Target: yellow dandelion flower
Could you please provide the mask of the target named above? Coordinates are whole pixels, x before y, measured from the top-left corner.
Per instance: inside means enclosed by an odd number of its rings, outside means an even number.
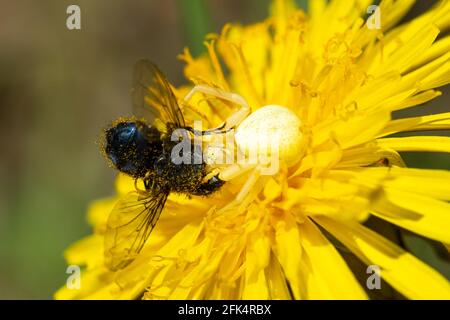
[[[365,264],[378,266],[383,280],[403,296],[411,299],[450,298],[450,284],[444,277],[397,244],[362,224],[371,216],[447,245],[450,240],[450,171],[406,168],[398,152],[409,151],[450,152],[450,137],[422,136],[391,137],[396,132],[450,129],[450,112],[395,120],[391,117],[393,112],[425,103],[441,95],[435,88],[450,83],[450,36],[436,37],[450,26],[450,1],[442,1],[412,21],[397,25],[413,4],[413,0],[383,0],[379,7],[382,17],[380,28],[369,28],[363,19],[371,0],[336,1],[310,0],[308,14],[295,7],[293,1],[279,0],[273,3],[270,17],[262,22],[247,26],[227,24],[220,35],[209,35],[206,40],[207,54],[194,59],[186,49],[180,58],[186,62],[185,75],[193,82],[242,95],[254,111],[268,105],[282,106],[291,110],[301,124],[301,147],[293,136],[283,148],[285,160],[276,175],[260,176],[239,205],[231,205],[251,172],[227,181],[220,191],[209,197],[170,196],[158,223],[142,251],[129,266],[114,272],[106,268],[103,258],[103,242],[106,220],[118,198],[135,189],[134,180],[121,174],[117,177],[117,196],[93,202],[87,216],[95,232],[71,246],[66,252],[67,263],[84,266],[79,291],[64,287],[54,295],[59,299],[366,299],[365,284],[358,281],[344,258],[345,252],[350,252]],[[188,123],[200,118],[211,127],[217,126],[231,113],[231,107],[222,101],[198,96],[182,109]],[[176,92],[180,100],[191,88],[181,87]]]

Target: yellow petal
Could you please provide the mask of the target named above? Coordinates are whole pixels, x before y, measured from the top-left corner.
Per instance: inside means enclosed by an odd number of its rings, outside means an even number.
[[[420,105],[432,100],[437,97],[441,96],[441,92],[433,90],[424,91],[424,92],[417,93],[417,89],[414,89],[413,95],[408,94],[402,100],[392,101],[390,105],[386,105],[382,102],[378,107],[384,110],[388,110],[393,111],[400,110],[415,106]]]
[[[103,266],[103,237],[95,234],[80,240],[73,244],[66,250],[64,255],[66,260],[69,265],[87,266],[88,269]]]
[[[386,188],[405,191],[441,200],[450,200],[450,171],[440,170],[433,170],[393,167],[375,167],[371,168],[359,169],[354,170],[355,174],[362,179],[372,179],[376,183],[382,183]]]
[[[301,259],[302,251],[298,227],[294,219],[288,214],[284,220],[279,220],[275,225],[276,234],[275,235],[276,241],[275,250],[275,254],[282,267],[287,280],[289,281],[292,292],[295,299],[302,299],[305,295],[304,279],[302,275],[301,266],[303,263]]]
[[[315,135],[314,142],[316,146],[324,142],[327,138],[331,138],[337,141],[339,145],[344,149],[352,147],[373,140],[387,124],[390,120],[390,113],[384,111],[371,114],[362,114],[354,116],[347,120],[341,118],[332,124],[324,124],[317,127],[314,132]],[[367,124],[368,119],[371,119],[371,125]]]
[[[80,284],[80,289],[71,288],[64,286],[55,293],[54,298],[58,300],[76,299],[115,299],[118,286],[113,282],[111,274],[107,274],[104,269],[96,269],[81,273]]]
[[[88,223],[93,226],[98,226],[106,224],[108,217],[117,201],[118,201],[119,197],[110,197],[102,199],[92,202],[89,206],[87,215]]]
[[[429,238],[446,243],[450,243],[450,205],[446,202],[440,201],[413,193],[401,191],[390,188],[384,188],[384,194],[379,197],[373,207],[373,213],[383,219],[397,225]]]
[[[380,134],[380,136],[386,136],[394,133],[408,131],[431,130],[442,130],[450,128],[450,112],[445,113],[437,114],[432,115],[408,118],[391,121],[383,130]]]
[[[433,42],[436,38],[439,33],[439,29],[432,25],[429,25],[425,27],[418,29],[416,33],[409,39],[397,50],[383,62],[383,65],[387,66],[401,73],[409,68],[415,61],[419,59],[421,54],[429,48],[430,48]],[[383,68],[379,68],[377,65],[378,73],[383,73],[387,71]],[[368,72],[377,72],[372,69]]]
[[[269,299],[269,294],[267,282],[265,274],[265,269],[269,262],[270,254],[270,245],[267,237],[265,237],[262,230],[257,230],[251,238],[247,248],[245,263],[245,277],[244,286],[242,294],[242,299]]]
[[[420,66],[450,51],[450,36],[447,36],[437,41],[427,50],[421,55],[420,59],[415,62],[411,67],[412,69],[416,67]]]
[[[309,219],[305,219],[304,223],[299,226],[299,233],[301,237],[302,246],[310,260],[314,278],[321,278],[327,289],[318,293],[318,296],[311,296],[308,290],[308,297],[313,299],[315,298],[322,299],[366,299],[367,297],[365,293],[344,261],[332,244],[323,236],[319,230]],[[316,282],[316,279],[311,280]]]
[[[323,217],[316,217],[313,219],[331,233],[360,259],[368,265],[378,265],[381,269],[381,277],[394,287],[394,288],[407,297],[413,299],[450,299],[450,286],[447,280],[434,270],[422,262],[393,243],[367,228],[355,222],[340,222]]]
[[[116,178],[115,183],[116,192],[120,195],[124,195],[130,192],[135,190],[135,180],[129,176],[125,174],[121,173],[119,173]],[[142,190],[143,188],[143,184],[139,184]]]
[[[434,152],[450,152],[450,137],[430,136],[412,136],[414,137],[390,138],[383,138],[377,140],[377,144],[382,148],[389,149],[393,149],[400,152],[405,151],[411,151]]]
[[[270,260],[269,266],[266,270],[266,276],[268,288],[269,288],[270,298],[276,300],[285,300],[292,299],[291,295],[287,286],[286,280],[281,266],[276,257],[272,253]]]

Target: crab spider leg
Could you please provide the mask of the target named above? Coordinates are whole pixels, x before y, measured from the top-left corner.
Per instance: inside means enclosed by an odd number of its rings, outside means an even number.
[[[237,177],[245,173],[249,170],[256,167],[253,165],[241,165],[236,163],[224,168],[220,170],[219,177],[221,180],[225,181],[229,181],[236,177]]]
[[[218,130],[223,131],[227,131],[237,126],[249,115],[251,110],[244,98],[237,94],[223,91],[224,90],[203,85],[196,85],[184,98],[184,102],[186,103],[192,98],[195,93],[201,93],[219,98],[225,100],[232,102],[241,106],[241,108],[235,112],[225,120],[225,123],[217,128],[211,129],[205,132],[217,131]]]
[[[237,195],[235,199],[236,203],[242,203],[245,198],[249,193],[251,189],[255,186],[259,179],[261,175],[260,169],[256,168],[250,173],[249,177]]]
[[[253,167],[253,171],[249,175],[247,180],[242,187],[239,192],[233,200],[224,207],[219,210],[222,211],[226,211],[233,208],[238,208],[238,210],[245,208],[248,203],[250,199],[247,197],[252,189],[253,189],[258,185],[258,181],[260,181],[261,177],[261,170],[257,167]],[[247,167],[246,168],[242,168],[242,170],[235,173],[237,175],[243,174],[251,168]],[[260,184],[257,188],[262,188],[264,184]]]
[[[241,108],[228,117],[225,121],[224,124],[216,128],[205,131],[206,133],[215,131],[226,132],[231,129],[236,127],[250,114],[251,110],[244,98],[237,94],[228,92],[215,88],[203,85],[196,85],[184,98],[184,102],[186,103],[197,93],[202,93],[206,95],[210,95],[240,105]],[[259,167],[254,165],[246,165],[234,164],[220,170],[214,170],[214,174],[219,173],[219,178],[224,181],[228,181],[236,177],[244,174],[250,170],[253,169],[248,178],[235,198],[227,207],[230,205],[238,205],[242,204],[246,197],[259,180],[261,176],[261,171]]]

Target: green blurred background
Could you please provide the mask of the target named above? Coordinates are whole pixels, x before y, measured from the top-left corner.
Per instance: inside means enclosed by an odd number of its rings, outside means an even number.
[[[182,70],[183,64],[175,58],[187,44],[196,55],[203,51],[203,36],[210,31],[219,32],[225,22],[250,23],[265,18],[270,0],[135,0],[131,1],[81,0],[72,1],[50,0],[42,1],[22,0],[14,1],[0,0],[0,175],[0,299],[47,299],[66,279],[66,265],[62,255],[65,248],[91,231],[85,220],[86,207],[91,200],[112,194],[114,173],[106,166],[96,143],[102,128],[118,116],[130,113],[130,97],[131,70],[135,60],[147,56],[157,63],[175,85],[183,84]],[[449,155],[407,154],[406,159],[411,166],[450,169]],[[442,272],[449,275],[448,264],[437,259],[427,243],[417,239],[412,239],[416,251]],[[66,9],[72,3],[81,7],[81,30],[66,30]],[[429,105],[427,112],[449,111],[449,89],[442,97]],[[434,1],[420,0],[407,19],[430,6]],[[418,110],[409,110],[406,114],[416,114]],[[298,1],[301,6],[306,1]]]

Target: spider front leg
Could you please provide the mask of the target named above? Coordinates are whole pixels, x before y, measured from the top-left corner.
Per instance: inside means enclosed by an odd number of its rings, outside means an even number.
[[[255,191],[255,194],[258,194],[260,190],[264,185],[264,183],[259,183],[262,175],[262,171],[260,165],[245,165],[233,164],[220,172],[218,177],[222,180],[227,181],[247,173],[250,171],[247,179],[233,200],[220,210],[226,210],[233,207],[245,207],[248,202],[251,190]]]
[[[249,194],[255,187],[263,174],[263,168],[258,164],[243,164],[235,163],[225,167],[217,168],[206,176],[202,185],[202,189],[209,189],[212,185],[216,185],[221,182],[224,183],[251,171],[246,182],[245,182],[233,201],[221,210],[235,206],[244,206]],[[240,106],[238,110],[229,116],[221,126],[202,132],[207,134],[220,132],[225,133],[232,129],[237,127],[251,113],[251,109],[244,98],[237,94],[228,92],[215,88],[203,85],[196,85],[184,98],[185,104],[197,93],[201,93],[222,99],[236,104]]]
[[[213,174],[211,174],[204,178],[203,182],[199,185],[197,189],[194,193],[195,195],[206,196],[207,196],[217,191],[222,187],[225,182],[218,177],[218,173],[213,172]]]
[[[201,93],[219,98],[240,105],[240,109],[235,112],[225,120],[224,124],[216,128],[205,131],[206,133],[210,132],[217,131],[225,132],[237,126],[250,114],[251,110],[244,98],[237,94],[228,92],[215,88],[203,85],[196,85],[184,98],[184,103],[186,103],[192,98],[195,93]]]

